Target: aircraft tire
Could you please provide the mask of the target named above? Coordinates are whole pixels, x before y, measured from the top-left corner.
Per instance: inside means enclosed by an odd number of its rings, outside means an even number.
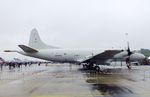
[[[98,71],[100,71],[100,67],[99,66],[95,66],[95,70]]]
[[[87,65],[84,64],[83,67],[85,69],[87,69]]]

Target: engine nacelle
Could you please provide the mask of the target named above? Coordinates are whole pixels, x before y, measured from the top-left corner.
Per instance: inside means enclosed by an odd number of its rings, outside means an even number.
[[[140,61],[144,59],[145,58],[146,58],[143,54],[139,53],[134,53],[130,55],[130,60],[133,61]]]

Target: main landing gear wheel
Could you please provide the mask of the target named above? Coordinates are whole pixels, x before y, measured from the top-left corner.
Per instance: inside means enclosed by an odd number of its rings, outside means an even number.
[[[85,69],[92,70],[94,69],[94,64],[92,63],[88,63],[90,64],[83,64],[83,68]]]
[[[130,71],[131,69],[131,64],[127,64],[127,67]]]
[[[83,67],[83,69],[87,69],[87,65],[84,64]]]
[[[95,66],[95,70],[98,71],[100,71],[100,67],[99,66]]]

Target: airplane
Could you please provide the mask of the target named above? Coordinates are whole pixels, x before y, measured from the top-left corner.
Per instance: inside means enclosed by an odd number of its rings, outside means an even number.
[[[125,60],[127,63],[128,65],[127,66],[130,70],[130,62],[133,61],[140,61],[144,59],[145,57],[144,55],[139,52],[133,51],[130,50],[129,43],[128,44],[128,49],[126,50],[112,50],[94,49],[68,49],[52,46],[50,46],[44,43],[41,39],[39,35],[37,30],[35,29],[36,28],[32,29],[30,36],[29,45],[18,45],[22,50],[23,51],[11,50],[5,50],[5,52],[16,52],[26,56],[28,56],[42,59],[54,62],[65,63],[70,63],[81,64],[85,64],[82,66],[90,69],[92,68],[96,68],[97,65],[104,64],[108,64],[112,61],[117,60]]]
[[[30,61],[28,60],[24,61],[20,59],[16,58],[11,59],[13,60],[9,60],[3,59],[1,56],[0,59],[0,66],[2,71],[4,65],[5,66],[9,66],[9,70],[16,67],[20,68],[23,64],[25,66],[29,65],[29,66],[33,64],[35,64],[35,62],[34,61]]]
[[[19,59],[15,60],[17,59],[15,58],[12,60],[6,60],[1,57],[0,56],[0,61],[1,71],[3,68],[3,66],[9,66],[9,69],[12,69],[12,67],[15,68],[16,67],[20,68],[21,65],[25,65],[25,62],[23,62]]]

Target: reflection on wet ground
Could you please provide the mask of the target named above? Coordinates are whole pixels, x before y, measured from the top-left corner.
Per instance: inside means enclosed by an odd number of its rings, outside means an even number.
[[[150,75],[145,73],[145,72],[149,73],[150,68],[148,67],[139,67],[139,69],[127,70],[129,69],[117,69],[107,70],[107,72],[101,73],[93,71],[85,70],[87,71],[82,70],[80,70],[85,72],[85,76],[87,77],[86,82],[90,84],[91,84],[92,89],[93,93],[95,91],[99,92],[101,96],[106,97],[148,97],[150,96],[148,91],[146,89],[150,90],[150,87],[144,88],[143,86],[145,85],[150,86],[149,81],[150,83],[149,79]],[[144,80],[146,79],[147,81]]]
[[[150,67],[137,67],[138,69],[129,70],[125,69],[106,70],[108,71],[106,72],[101,73],[90,70],[86,70],[80,69],[83,67],[82,66],[66,64],[50,64],[47,66],[39,66],[35,65],[30,67],[17,69],[10,71],[1,71],[0,74],[0,97],[150,97],[150,92],[149,94],[150,88]]]
[[[132,90],[131,90],[128,88],[122,85],[121,84],[121,80],[125,78],[126,77],[125,75],[117,74],[116,73],[112,74],[112,71],[110,75],[108,71],[106,74],[98,73],[89,72],[89,74],[87,74],[87,78],[88,77],[86,81],[88,83],[92,85],[92,90],[95,91],[95,90],[99,92],[100,94],[101,95],[108,97],[108,96],[113,97],[122,97],[123,94],[125,96],[127,94],[133,94]]]

